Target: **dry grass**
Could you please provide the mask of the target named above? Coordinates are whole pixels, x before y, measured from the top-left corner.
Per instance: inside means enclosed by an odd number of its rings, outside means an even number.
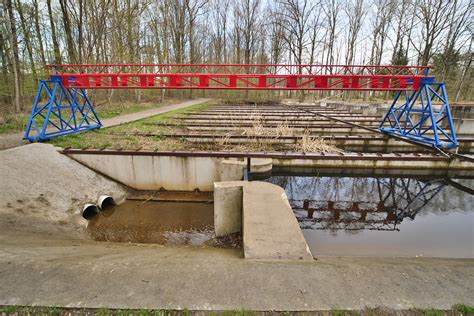
[[[297,143],[295,146],[295,151],[301,151],[307,153],[312,153],[316,152],[323,153],[333,153],[338,152],[340,153],[344,151],[330,144],[325,140],[319,137],[310,136],[309,134],[304,134],[301,139]]]
[[[294,136],[294,130],[290,127],[286,121],[280,124],[276,128],[270,127],[265,127],[265,120],[262,114],[258,112],[254,112],[250,117],[252,123],[252,127],[243,128],[242,134],[250,137],[255,136],[273,138],[277,138],[281,136]]]
[[[219,150],[240,150],[247,151],[252,150],[256,151],[285,149],[284,147],[289,145],[275,142],[275,140],[283,136],[297,136],[296,131],[290,127],[286,121],[280,124],[276,127],[265,127],[265,120],[263,115],[258,112],[253,112],[250,116],[252,126],[241,129],[241,135],[247,137],[248,142],[237,144],[230,142],[230,137],[231,133],[228,133],[223,137],[217,140],[215,144]],[[292,149],[308,153],[320,152],[327,153],[342,152],[342,151],[322,138],[309,135],[309,133],[305,133],[300,140],[299,139]]]

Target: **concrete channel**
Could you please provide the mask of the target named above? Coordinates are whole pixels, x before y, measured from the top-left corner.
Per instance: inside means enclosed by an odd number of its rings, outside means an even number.
[[[9,254],[26,262],[15,272],[40,269],[55,286],[59,284],[57,271],[67,276],[72,269],[77,272],[70,280],[94,285],[95,291],[103,291],[92,280],[138,283],[139,289],[151,285],[154,291],[181,298],[176,291],[176,284],[184,284],[198,274],[199,279],[190,288],[204,288],[215,297],[232,287],[244,293],[255,290],[266,291],[259,283],[273,289],[285,287],[298,310],[312,309],[317,299],[327,294],[327,283],[335,293],[356,281],[359,287],[373,286],[372,298],[386,290],[388,294],[381,302],[385,304],[395,297],[402,297],[403,302],[391,302],[393,306],[412,306],[408,292],[417,287],[415,295],[424,306],[447,306],[460,297],[469,303],[472,286],[472,263],[464,259],[448,260],[414,259],[407,266],[402,259],[361,259],[327,258],[317,255],[318,243],[311,244],[301,225],[310,223],[319,227],[330,221],[343,225],[349,221],[347,215],[356,216],[371,225],[400,223],[399,214],[370,200],[376,194],[353,179],[354,187],[341,190],[341,195],[361,197],[356,201],[337,201],[329,191],[343,183],[358,176],[381,178],[402,177],[416,180],[413,186],[428,186],[427,191],[418,192],[416,196],[424,196],[450,182],[466,194],[470,192],[463,180],[474,179],[474,164],[471,157],[451,157],[373,132],[364,127],[376,127],[376,114],[366,108],[355,110],[305,105],[300,107],[364,126],[358,127],[321,117],[315,118],[298,110],[288,110],[287,106],[245,106],[238,111],[232,106],[217,106],[178,119],[178,123],[155,124],[151,126],[179,128],[183,131],[172,133],[143,133],[136,136],[180,139],[189,143],[218,143],[224,137],[229,145],[263,142],[279,145],[294,145],[306,136],[318,136],[343,151],[326,152],[207,150],[166,151],[115,149],[59,149],[45,144],[34,144],[1,153],[4,163],[1,167],[2,175],[12,179],[11,183],[2,185],[5,218],[0,235],[5,241],[5,260],[12,260]],[[241,238],[241,243],[234,249],[217,249],[200,244],[195,248],[164,247],[160,245],[144,245],[147,236],[128,241],[123,238],[108,239],[109,235],[93,242],[82,233],[93,225],[100,233],[104,222],[125,213],[140,218],[139,209],[146,209],[151,220],[171,209],[176,214],[185,213],[188,222],[204,214],[216,238]],[[33,252],[47,250],[45,255],[38,252],[36,262],[25,260],[22,253],[15,253],[16,242],[20,242],[25,228],[20,216],[33,218],[38,232],[52,238],[74,232],[76,240],[66,240],[67,246],[58,246],[48,239],[44,244],[53,247],[52,252],[33,236],[25,236]],[[250,117],[253,110],[262,116],[261,126],[271,128],[288,124],[294,134],[275,137],[241,134],[241,128],[254,126],[256,119]],[[320,194],[310,201],[276,183],[306,184],[313,180],[301,181],[300,175],[321,178],[317,191],[328,191],[323,200]],[[212,308],[267,307],[259,302],[247,303],[241,299],[238,306],[231,294]],[[5,296],[0,303],[23,303],[15,296],[21,286],[13,284],[9,272],[5,279],[12,291],[0,290]],[[211,308],[197,298],[203,293],[183,289],[186,302],[197,309]],[[469,133],[462,135],[460,153],[472,154],[474,138]],[[353,294],[361,292],[355,287],[347,291],[350,302],[342,307],[363,306]],[[169,302],[160,296],[160,303],[147,301],[147,306],[182,307],[177,301]],[[120,307],[120,302],[95,299],[82,293],[83,297],[98,304],[105,302]],[[273,182],[247,181],[243,179],[273,176]],[[27,197],[20,202],[26,206],[19,211],[10,205],[18,204],[19,193]],[[41,297],[41,301],[60,304],[64,298]],[[453,298],[439,294],[447,287],[452,287]],[[25,179],[39,179],[34,186],[26,188]],[[55,181],[43,181],[52,177],[47,170],[57,170]],[[197,239],[207,237],[207,230],[196,232]],[[54,261],[65,256],[70,260],[63,265]],[[6,234],[19,231],[19,241]],[[329,181],[325,176],[337,174],[337,181]],[[370,283],[359,282],[360,271]],[[319,212],[331,216],[323,218],[312,217]],[[5,261],[3,271],[10,271],[11,265]],[[33,167],[18,171],[18,164]],[[457,195],[457,206],[462,205],[462,195]],[[402,285],[402,290],[392,284],[394,279]],[[80,245],[84,252],[77,251],[71,245]],[[129,228],[137,223],[143,225],[139,220],[128,223]],[[433,284],[421,281],[425,278],[433,280]],[[279,301],[289,301],[287,293]],[[37,283],[44,281],[38,272]],[[283,309],[288,304],[272,305]],[[171,232],[182,239],[181,232]],[[79,301],[68,304],[81,306]],[[384,282],[374,280],[374,274]],[[85,275],[80,281],[75,275]],[[123,257],[132,253],[133,259]],[[21,175],[13,177],[13,170]],[[108,214],[107,205],[113,209]],[[268,282],[268,272],[273,275]],[[71,190],[73,183],[78,190]],[[46,260],[43,266],[41,254]],[[151,230],[157,227],[145,226]]]

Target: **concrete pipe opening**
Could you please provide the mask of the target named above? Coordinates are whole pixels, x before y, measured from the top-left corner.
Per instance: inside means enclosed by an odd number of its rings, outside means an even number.
[[[110,207],[114,205],[116,205],[115,201],[111,196],[105,195],[101,195],[98,200],[98,202],[97,204],[101,211],[105,210]]]
[[[82,215],[86,220],[90,220],[91,219],[98,214],[99,210],[97,206],[94,204],[92,204],[88,203],[90,204],[85,204],[83,208]]]

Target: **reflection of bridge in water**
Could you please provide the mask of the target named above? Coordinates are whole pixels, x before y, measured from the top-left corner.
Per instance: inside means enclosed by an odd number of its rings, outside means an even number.
[[[446,180],[423,180],[400,178],[307,178],[313,185],[311,192],[307,192],[305,198],[301,198],[302,192],[295,192],[292,182],[296,179],[306,179],[297,177],[282,177],[279,182],[277,178],[274,183],[286,187],[288,196],[293,209],[302,229],[323,230],[344,230],[348,231],[375,230],[398,231],[397,225],[407,218],[413,219],[447,185]]]

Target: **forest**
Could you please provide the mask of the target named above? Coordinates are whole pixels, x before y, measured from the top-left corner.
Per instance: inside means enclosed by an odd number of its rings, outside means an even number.
[[[438,80],[447,82],[451,102],[468,102],[474,100],[473,83],[472,47],[474,36],[474,2],[469,0],[203,0],[2,0],[0,11],[0,59],[1,75],[0,102],[2,111],[20,112],[29,110],[36,92],[38,79],[45,79],[44,65],[54,63],[270,63],[312,64],[433,65]],[[115,98],[141,101],[142,92],[126,91],[114,92],[100,92],[111,101]],[[159,91],[146,91],[147,95],[159,95]]]

